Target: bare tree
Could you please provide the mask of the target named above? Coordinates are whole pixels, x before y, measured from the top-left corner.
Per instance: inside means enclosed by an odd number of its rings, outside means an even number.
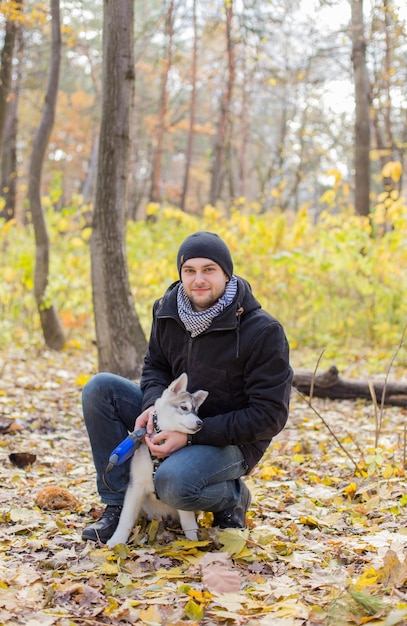
[[[185,210],[186,200],[188,190],[190,167],[191,169],[192,156],[193,148],[194,128],[196,113],[196,92],[197,70],[198,40],[196,6],[196,0],[194,0],[192,9],[193,11],[193,27],[194,39],[192,55],[191,86],[190,112],[189,117],[189,126],[187,140],[187,144],[185,160],[185,167],[182,193],[180,206],[181,210]]]
[[[91,247],[92,286],[99,366],[99,370],[130,377],[139,375],[146,348],[146,340],[136,313],[129,283],[125,238],[125,226],[127,214],[127,188],[130,138],[130,117],[133,98],[135,75],[133,57],[134,35],[134,0],[104,0],[102,114],[100,133],[97,180]]]
[[[226,30],[228,73],[225,88],[222,96],[218,127],[214,152],[212,170],[210,196],[210,204],[215,205],[220,195],[224,165],[225,147],[228,141],[227,134],[230,118],[230,108],[235,77],[235,60],[234,45],[232,37],[233,0],[225,0]]]
[[[396,159],[397,144],[393,130],[392,91],[392,80],[393,74],[392,69],[395,64],[392,58],[394,50],[397,46],[395,36],[392,37],[392,27],[395,31],[397,26],[394,20],[391,0],[383,0],[381,12],[382,20],[376,19],[374,23],[380,32],[384,32],[384,51],[382,63],[378,64],[378,68],[375,73],[372,91],[374,106],[372,107],[373,131],[382,171],[386,164]],[[383,176],[383,188],[388,194],[390,201],[393,190],[397,189],[397,185],[391,176]],[[401,179],[398,184],[401,190]]]
[[[168,94],[167,89],[169,72],[172,65],[173,37],[174,31],[174,0],[170,0],[166,20],[166,39],[167,41],[165,58],[162,63],[161,86],[157,126],[156,142],[153,160],[152,175],[150,198],[151,202],[159,202],[161,199],[161,179],[164,135],[166,124],[166,119],[168,103]]]
[[[8,220],[13,218],[15,213],[16,183],[16,171],[17,157],[16,146],[17,124],[17,112],[19,89],[19,84],[21,80],[21,53],[17,66],[17,79],[12,89],[13,81],[12,72],[15,43],[18,38],[20,54],[22,47],[21,26],[19,17],[23,4],[23,0],[16,0],[13,17],[9,16],[6,23],[3,48],[1,54],[0,77],[0,144],[2,153],[1,194],[4,199],[4,206],[1,212],[0,216]]]
[[[17,49],[14,56],[15,60],[15,75],[8,100],[3,136],[2,147],[1,178],[1,194],[4,200],[4,206],[0,214],[0,216],[8,220],[13,219],[16,215],[17,183],[18,176],[17,171],[17,155],[18,117],[18,113],[23,71],[23,35],[21,25],[17,30],[16,36],[17,42]]]
[[[3,48],[1,52],[0,75],[0,144],[2,140],[6,116],[8,96],[10,91],[12,79],[12,69],[13,57],[16,35],[17,30],[19,26],[19,21],[17,16],[8,16],[5,28],[5,34]],[[15,10],[18,16],[22,7],[22,0],[16,0],[15,5]]]
[[[65,336],[56,309],[50,301],[46,292],[48,284],[49,270],[49,255],[50,249],[48,233],[41,201],[41,178],[44,159],[54,122],[59,82],[61,47],[60,9],[59,0],[51,0],[52,34],[50,70],[46,96],[41,120],[36,133],[30,163],[28,196],[34,229],[36,246],[34,281],[34,292],[40,318],[45,341],[50,348],[59,350],[64,346]]]
[[[370,86],[366,62],[366,43],[364,31],[363,8],[363,0],[351,0],[351,26],[352,48],[352,58],[354,73],[355,99],[355,148],[354,153],[355,165],[355,210],[361,215],[368,216],[370,208]]]

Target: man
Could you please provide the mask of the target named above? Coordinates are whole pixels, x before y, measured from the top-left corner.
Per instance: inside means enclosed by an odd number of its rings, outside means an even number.
[[[189,391],[204,389],[210,393],[198,412],[203,421],[203,428],[192,436],[176,432],[164,432],[144,438],[153,456],[164,459],[155,473],[155,487],[158,498],[177,509],[214,512],[214,526],[244,528],[251,498],[249,490],[241,478],[257,464],[274,436],[282,430],[287,421],[292,375],[289,359],[289,347],[281,324],[264,310],[255,298],[247,281],[233,274],[233,261],[227,245],[216,233],[196,232],[185,239],[179,248],[177,262],[180,280],[170,286],[162,299],[154,303],[152,330],[139,386],[125,378],[102,372],[88,382],[83,391],[83,413],[91,444],[97,475],[97,487],[102,500],[107,506],[101,519],[84,529],[82,539],[105,542],[112,536],[118,523],[128,479],[129,461],[115,468],[109,475],[109,482],[115,491],[108,490],[102,479],[111,451],[134,429],[147,427],[147,433],[153,434],[152,415],[155,401],[169,384],[183,372],[188,374]]]

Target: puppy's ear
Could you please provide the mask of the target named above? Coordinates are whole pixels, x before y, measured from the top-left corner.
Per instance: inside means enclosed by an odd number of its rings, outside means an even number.
[[[171,392],[175,394],[186,391],[187,388],[188,378],[186,373],[182,373],[181,375],[170,384],[168,388]]]
[[[203,403],[209,394],[207,391],[202,390],[198,390],[192,394],[195,402],[196,404],[196,409],[198,409]]]

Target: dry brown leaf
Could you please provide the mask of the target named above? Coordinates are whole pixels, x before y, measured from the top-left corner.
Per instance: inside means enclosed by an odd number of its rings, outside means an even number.
[[[402,563],[395,552],[392,549],[388,550],[383,559],[384,563],[383,567],[378,570],[377,573],[378,582],[382,583],[386,586],[389,586],[399,588],[403,587],[407,579],[407,556]]]
[[[36,460],[36,455],[31,453],[23,452],[18,453],[13,453],[9,454],[9,459],[12,464],[19,468],[23,469],[33,464]]]
[[[103,510],[96,489],[92,456],[81,410],[81,390],[77,385],[79,356],[84,377],[97,370],[97,357],[76,351],[36,354],[27,360],[8,352],[0,396],[0,410],[6,415],[20,415],[25,427],[1,438],[4,462],[0,466],[2,489],[0,493],[0,623],[60,624],[62,614],[79,624],[105,622],[113,626],[139,622],[141,610],[149,618],[148,607],[157,607],[155,613],[163,624],[192,623],[195,618],[186,616],[186,604],[196,605],[196,613],[203,612],[208,623],[231,623],[261,626],[272,624],[323,624],[332,603],[350,599],[346,591],[350,578],[357,584],[366,568],[376,567],[375,591],[388,605],[392,620],[407,580],[403,554],[407,547],[407,481],[403,473],[391,478],[380,471],[372,476],[358,478],[318,419],[297,399],[292,397],[289,427],[274,440],[260,465],[247,479],[256,498],[251,510],[253,525],[245,530],[203,528],[201,542],[186,542],[180,530],[159,529],[154,544],[146,545],[135,531],[131,542],[119,554],[80,540],[82,528],[100,516]],[[313,400],[344,441],[350,428],[361,450],[367,455],[375,435],[371,407],[361,403]],[[394,467],[401,471],[404,450],[395,444],[402,441],[407,412],[388,407],[383,428],[383,468],[390,458]],[[48,514],[32,505],[37,492],[53,493],[54,485],[70,486],[63,492],[69,495],[68,508]],[[8,455],[21,449],[36,453],[37,459],[27,474],[9,463]],[[359,491],[350,498],[345,488],[355,481]],[[51,498],[46,506],[67,504]],[[81,504],[72,506],[73,493]],[[364,619],[361,612],[352,623]],[[348,624],[339,617],[335,623]]]
[[[203,570],[202,579],[204,587],[209,591],[215,593],[239,593],[240,591],[242,579],[238,572],[219,565],[214,565]]]
[[[239,572],[233,569],[232,562],[227,553],[207,553],[202,558],[200,562],[202,574],[202,581],[205,588],[212,593],[239,593],[242,581]]]

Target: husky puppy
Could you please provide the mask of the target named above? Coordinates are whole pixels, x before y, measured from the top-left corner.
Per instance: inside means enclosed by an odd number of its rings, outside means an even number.
[[[145,513],[149,518],[179,519],[182,528],[187,538],[191,540],[198,540],[197,531],[198,527],[194,511],[178,511],[157,499],[154,489],[154,463],[146,444],[142,443],[132,457],[130,469],[130,480],[127,488],[118,526],[114,534],[107,542],[107,546],[111,548],[120,543],[126,543],[136,520],[141,512]],[[157,433],[163,430],[171,430],[191,434],[199,431],[202,426],[202,420],[198,418],[197,411],[208,395],[207,391],[200,390],[193,393],[186,392],[188,379],[184,372],[180,377],[174,380],[155,403],[154,427]]]

